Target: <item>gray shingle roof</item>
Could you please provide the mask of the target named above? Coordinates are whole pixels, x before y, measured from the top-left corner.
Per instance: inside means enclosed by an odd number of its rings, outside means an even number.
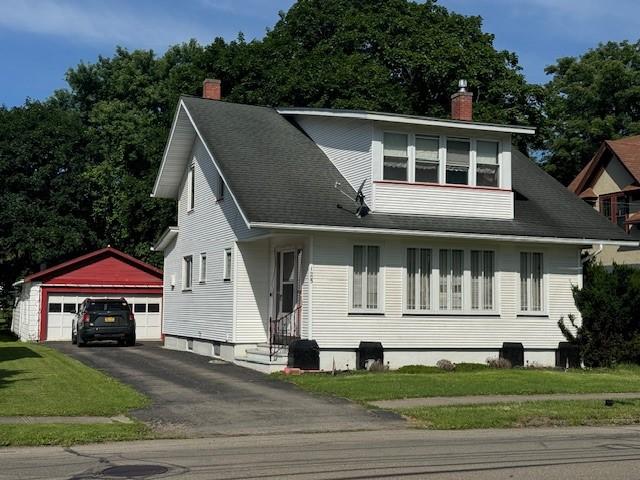
[[[349,200],[333,186],[337,180],[342,183],[342,189],[355,196],[355,192],[319,147],[299,129],[273,109],[191,97],[182,97],[207,146],[214,156],[227,180],[228,186],[250,223],[269,223],[464,233],[608,240],[630,240],[624,231],[611,223],[537,166],[534,162],[518,151],[512,153],[513,188],[517,192],[514,220],[499,220],[435,216],[409,216],[374,213],[360,220],[347,211],[336,208],[338,203],[350,208]]]

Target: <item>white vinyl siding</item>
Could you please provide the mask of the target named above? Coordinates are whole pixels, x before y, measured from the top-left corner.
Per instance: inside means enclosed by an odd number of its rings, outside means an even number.
[[[406,277],[405,281],[406,303],[406,310],[410,313],[427,312],[431,310],[431,289],[432,267],[432,253],[431,249],[423,248],[408,248],[406,260]]]
[[[260,229],[248,229],[232,197],[228,197],[225,201],[216,202],[216,187],[220,175],[202,143],[196,138],[189,158],[195,158],[194,167],[197,209],[187,214],[188,188],[187,178],[189,166],[185,165],[182,183],[179,192],[178,218],[179,234],[164,251],[164,284],[163,331],[168,335],[197,338],[224,342],[233,340],[234,312],[234,282],[224,282],[222,278],[224,249],[234,245],[236,241],[265,233]],[[202,284],[196,283],[188,294],[182,292],[182,258],[187,255],[197,255],[207,251],[207,282]],[[238,323],[243,319],[238,316]]]
[[[381,244],[381,259],[380,274],[384,279],[384,315],[362,313],[350,316],[350,266],[353,260],[353,245],[362,245],[368,242],[380,241],[380,237],[331,234],[314,234],[313,263],[313,337],[321,348],[356,349],[361,341],[380,341],[386,349],[499,349],[503,342],[522,342],[527,349],[554,349],[565,339],[557,326],[557,319],[572,313],[580,322],[580,314],[575,305],[572,294],[572,286],[581,284],[580,247],[544,245],[539,251],[544,253],[547,314],[523,315],[519,310],[519,266],[521,245],[513,243],[455,239],[430,241],[424,247],[432,250],[433,278],[432,312],[408,314],[406,307],[406,265],[408,248],[416,248],[415,240],[387,237]],[[468,307],[460,311],[438,311],[438,262],[440,249],[493,251],[495,264],[494,308],[491,312],[472,311],[468,293]],[[470,254],[467,252],[464,278],[465,292],[470,292]]]
[[[523,312],[542,312],[544,309],[544,287],[543,282],[544,278],[543,265],[543,257],[542,253],[536,252],[520,252],[520,310]]]
[[[380,297],[382,290],[380,287],[380,247],[372,245],[354,245],[353,250],[352,277],[352,285],[351,290],[352,294],[351,311],[355,313],[359,312],[374,311],[381,311],[381,306]]]
[[[481,310],[490,311],[494,309],[495,273],[495,253],[492,251],[485,251],[471,250],[471,310]]]

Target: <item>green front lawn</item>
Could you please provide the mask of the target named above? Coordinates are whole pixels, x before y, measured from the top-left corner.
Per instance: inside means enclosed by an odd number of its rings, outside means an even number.
[[[432,407],[423,407],[393,410],[410,418],[420,427],[432,429],[514,428],[525,427],[573,426],[624,425],[640,423],[640,400],[615,401],[612,407],[605,406],[603,401],[590,401],[542,401],[500,404]]]
[[[0,416],[107,416],[126,414],[129,410],[146,406],[148,399],[133,389],[55,350],[41,345],[18,342],[4,335],[0,340]],[[45,425],[6,424],[0,425],[0,445],[67,444],[81,442],[144,438],[149,437],[149,430],[142,424],[122,424],[81,425],[73,424]]]
[[[576,370],[569,371],[537,369],[482,369],[451,372],[433,371],[426,373],[400,373],[396,372],[339,374],[335,376],[328,374],[306,374],[299,376],[282,377],[308,391],[338,396],[361,402],[407,398],[444,396],[531,394],[629,392],[640,392],[640,367],[624,366],[616,369],[584,371]]]

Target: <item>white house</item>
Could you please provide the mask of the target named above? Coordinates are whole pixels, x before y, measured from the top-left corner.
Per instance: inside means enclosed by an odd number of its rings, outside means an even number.
[[[497,356],[504,342],[523,343],[525,360],[553,365],[559,342],[565,341],[557,326],[558,319],[571,313],[580,318],[572,299],[572,286],[581,286],[581,250],[594,244],[633,245],[622,230],[611,224],[512,146],[512,134],[534,134],[533,128],[471,122],[471,94],[463,90],[452,97],[454,120],[373,112],[301,108],[266,108],[185,96],[180,100],[152,196],[178,200],[178,225],[168,228],[153,248],[165,251],[163,331],[166,347],[190,350],[265,371],[280,369],[286,362],[287,344],[297,338],[316,340],[320,349],[320,368],[355,368],[359,342],[381,342],[385,361],[392,368],[408,364],[432,364],[443,357],[453,361],[484,362],[487,357]],[[357,191],[361,186],[368,215],[358,215]]]

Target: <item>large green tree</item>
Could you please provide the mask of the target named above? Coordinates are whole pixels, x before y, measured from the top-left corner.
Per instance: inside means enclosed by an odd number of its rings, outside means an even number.
[[[150,244],[167,225],[174,223],[175,207],[172,202],[149,198],[179,94],[200,95],[204,77],[221,78],[225,100],[262,105],[284,105],[367,109],[444,117],[449,115],[450,96],[461,77],[467,79],[475,97],[475,119],[493,122],[539,124],[541,89],[524,81],[515,54],[494,49],[492,34],[483,32],[481,18],[457,15],[431,1],[421,3],[405,0],[299,0],[262,39],[246,42],[242,35],[230,43],[218,38],[205,47],[193,41],[171,47],[161,57],[150,51],[117,49],[114,55],[76,66],[67,73],[68,89],[56,92],[47,102],[31,102],[19,108],[0,110],[0,194],[4,211],[0,223],[0,280],[6,288],[21,275],[37,268],[41,262],[53,263],[88,250],[110,244],[158,265],[162,257],[149,251]],[[522,148],[540,146],[535,139],[517,139]]]
[[[546,72],[554,76],[546,86],[545,115],[546,119],[544,132],[547,154],[544,161],[546,170],[564,184],[568,184],[591,158],[603,140],[640,133],[640,41],[633,43],[625,41],[619,43],[613,42],[602,44],[579,57],[560,58],[555,65],[547,67]]]

